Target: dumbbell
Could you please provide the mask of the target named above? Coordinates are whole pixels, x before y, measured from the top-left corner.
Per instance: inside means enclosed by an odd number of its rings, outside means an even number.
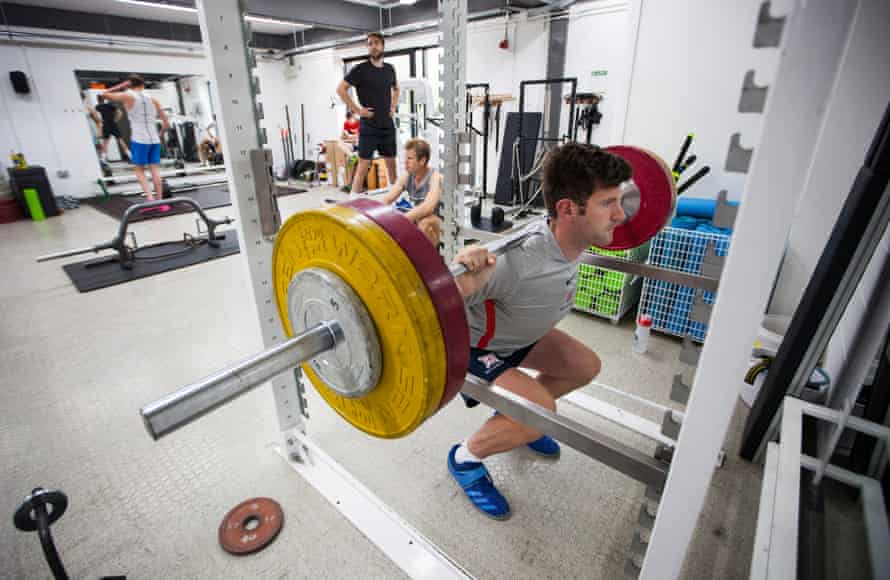
[[[481,222],[482,203],[480,201],[471,206],[470,217],[471,224],[474,226],[478,226]]]

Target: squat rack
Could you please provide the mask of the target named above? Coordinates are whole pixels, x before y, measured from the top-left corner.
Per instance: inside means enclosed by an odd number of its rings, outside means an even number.
[[[468,395],[510,414],[617,469],[663,492],[640,575],[646,579],[678,577],[703,504],[738,395],[734,384],[727,386],[726,376],[743,376],[759,320],[768,298],[768,288],[759,282],[774,276],[806,168],[806,132],[786,123],[814,113],[796,97],[803,81],[791,74],[771,89],[772,108],[765,119],[760,149],[752,164],[745,201],[736,221],[735,241],[726,260],[720,292],[711,316],[709,336],[701,355],[670,471],[637,451],[610,442],[577,423],[543,409],[497,387],[469,380],[463,388]],[[285,338],[276,308],[271,277],[274,228],[269,228],[268,207],[270,154],[262,149],[267,140],[255,99],[261,93],[254,75],[255,57],[247,48],[248,24],[243,21],[244,0],[197,0],[204,50],[211,63],[221,123],[228,179],[243,245],[244,259],[265,348],[281,343]],[[307,435],[307,412],[298,368],[271,379],[284,446],[281,451],[295,469],[333,504],[337,497],[336,507],[410,576],[467,577],[467,572],[402,519],[320,449]],[[439,5],[443,48],[443,113],[444,152],[441,162],[444,184],[445,254],[450,258],[463,243],[465,189],[470,186],[465,87],[467,0],[442,0]],[[777,187],[777,176],[788,177],[790,187]]]

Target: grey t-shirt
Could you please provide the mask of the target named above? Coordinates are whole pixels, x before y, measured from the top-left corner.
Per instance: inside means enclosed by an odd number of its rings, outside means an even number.
[[[577,284],[577,274],[581,258],[570,260],[565,257],[546,221],[542,220],[528,227],[534,233],[519,246],[498,257],[493,276],[485,286],[465,300],[466,310],[470,331],[471,346],[492,351],[503,357],[537,341],[553,328],[571,309]]]

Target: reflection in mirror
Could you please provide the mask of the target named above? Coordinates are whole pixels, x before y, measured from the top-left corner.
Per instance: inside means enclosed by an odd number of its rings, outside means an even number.
[[[132,74],[139,74],[145,81],[144,95],[157,101],[167,118],[168,126],[165,131],[160,115],[151,114],[155,128],[148,133],[157,135],[160,142],[159,170],[162,177],[185,176],[195,173],[205,173],[223,169],[222,151],[215,115],[209,80],[204,76],[150,73],[135,73],[131,71],[91,71],[79,70],[75,73],[84,107],[88,117],[90,147],[94,148],[103,177],[99,184],[106,193],[128,191],[138,187],[131,152],[134,133],[130,118],[145,119],[144,115],[127,111],[127,104],[113,98],[102,97],[102,93],[125,82]],[[131,90],[124,86],[114,93]],[[141,134],[145,132],[138,127],[136,133]],[[147,175],[149,182],[153,176]]]

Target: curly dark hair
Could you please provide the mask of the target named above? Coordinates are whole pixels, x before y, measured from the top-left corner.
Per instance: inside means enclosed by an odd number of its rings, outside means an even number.
[[[617,186],[631,178],[632,168],[626,160],[596,146],[576,143],[568,143],[554,149],[548,153],[543,170],[543,190],[545,203],[550,217],[556,217],[556,203],[562,199],[569,199],[579,205],[583,215],[586,203],[592,193],[598,190]]]

